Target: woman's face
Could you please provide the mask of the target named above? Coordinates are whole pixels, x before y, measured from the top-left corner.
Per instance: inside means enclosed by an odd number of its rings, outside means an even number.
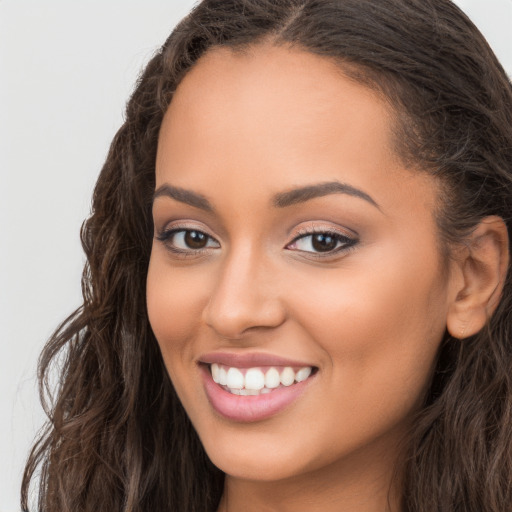
[[[297,50],[264,46],[239,54],[227,49],[211,51],[184,77],[163,120],[158,147],[154,209],[155,232],[147,283],[147,299],[150,322],[160,346],[170,378],[213,463],[231,476],[255,480],[275,480],[330,470],[367,471],[375,465],[388,472],[398,443],[429,381],[436,352],[445,331],[447,310],[452,295],[449,270],[441,259],[434,216],[436,185],[427,175],[407,170],[393,152],[391,109],[375,93],[345,77],[332,61]]]

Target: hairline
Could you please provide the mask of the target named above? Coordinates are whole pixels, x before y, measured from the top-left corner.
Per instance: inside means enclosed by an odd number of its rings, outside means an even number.
[[[273,31],[258,37],[251,41],[218,43],[208,47],[191,66],[187,68],[176,83],[176,89],[186,75],[208,54],[224,50],[230,50],[234,55],[245,56],[252,51],[268,47],[278,48],[283,47],[296,52],[304,52],[326,60],[332,62],[342,77],[347,79],[358,85],[362,86],[375,95],[378,100],[384,105],[386,111],[389,115],[390,129],[390,135],[389,139],[391,154],[396,158],[396,162],[411,172],[417,172],[427,174],[435,181],[437,187],[435,204],[433,206],[433,216],[437,229],[438,252],[440,257],[443,275],[448,276],[449,265],[452,260],[454,241],[448,239],[443,228],[445,204],[449,195],[448,187],[443,179],[435,175],[432,168],[415,155],[402,139],[405,133],[414,129],[413,117],[402,103],[400,94],[393,95],[391,91],[396,91],[403,82],[407,86],[407,81],[402,81],[391,73],[376,69],[369,65],[345,57],[324,54],[297,42],[291,41],[284,37],[286,26],[278,30]]]

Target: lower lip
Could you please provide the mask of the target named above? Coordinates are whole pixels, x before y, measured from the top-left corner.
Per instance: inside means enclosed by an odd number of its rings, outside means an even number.
[[[225,390],[213,381],[209,367],[205,365],[200,365],[206,393],[210,403],[215,411],[225,418],[238,422],[255,422],[267,419],[277,414],[291,404],[300,397],[310,383],[314,376],[293,385],[276,389],[269,393],[253,396],[243,396],[233,394]]]

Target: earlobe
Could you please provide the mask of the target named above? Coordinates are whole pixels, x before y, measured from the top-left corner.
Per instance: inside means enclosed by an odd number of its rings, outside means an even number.
[[[501,297],[509,263],[509,242],[506,224],[501,217],[491,216],[483,219],[465,242],[464,248],[459,251],[456,262],[459,278],[455,282],[456,289],[453,300],[449,307],[447,318],[447,329],[452,336],[459,339],[466,338],[475,334],[482,329],[495,310]]]

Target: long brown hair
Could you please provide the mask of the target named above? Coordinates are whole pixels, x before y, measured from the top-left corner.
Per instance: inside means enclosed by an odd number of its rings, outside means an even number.
[[[145,284],[153,232],[151,209],[157,141],[162,118],[181,79],[207,50],[216,46],[239,48],[265,40],[294,47],[336,60],[348,75],[383,95],[394,106],[396,151],[411,166],[439,177],[444,188],[437,214],[441,244],[448,256],[451,242],[460,241],[486,215],[502,216],[512,237],[512,88],[507,76],[478,30],[454,4],[447,0],[204,0],[182,21],[146,67],[127,106],[125,122],[116,135],[94,191],[92,215],[84,224],[81,235],[87,262],[82,278],[83,304],[51,337],[41,355],[39,369],[41,396],[49,421],[30,454],[22,483],[22,509],[29,510],[29,488],[39,470],[38,507],[39,512],[90,512],[215,511],[222,493],[223,475],[208,459],[170,383],[146,315]],[[409,437],[400,471],[404,512],[512,512],[512,284],[509,272],[500,304],[485,328],[475,336],[461,341],[447,337],[443,340],[429,391]],[[54,367],[61,378],[52,393],[49,378]]]

